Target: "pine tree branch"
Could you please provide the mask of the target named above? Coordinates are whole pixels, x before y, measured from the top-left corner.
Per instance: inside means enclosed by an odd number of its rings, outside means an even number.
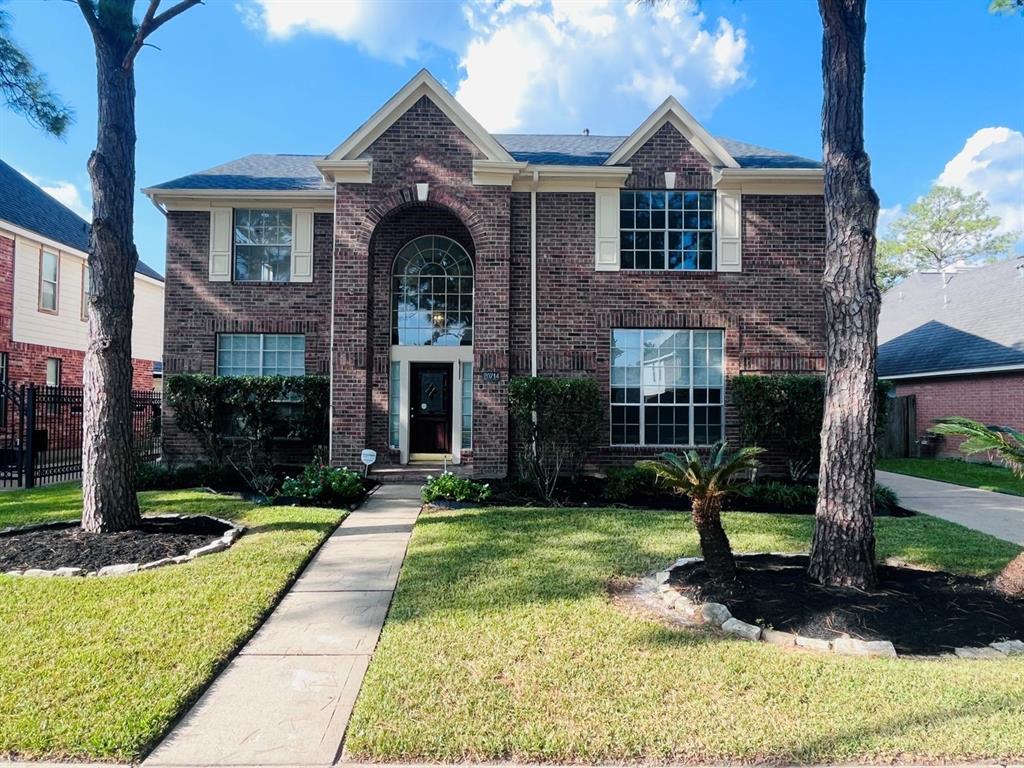
[[[129,70],[133,65],[134,59],[145,43],[147,37],[167,22],[196,5],[202,4],[202,0],[182,0],[160,14],[156,13],[160,4],[161,0],[150,0],[149,4],[143,19],[139,26],[136,36],[123,61],[122,66],[125,70]]]

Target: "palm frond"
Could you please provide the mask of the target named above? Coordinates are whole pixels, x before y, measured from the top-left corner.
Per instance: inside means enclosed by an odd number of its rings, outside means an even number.
[[[1010,427],[996,426],[987,426],[974,420],[963,417],[947,417],[936,421],[935,425],[928,430],[934,434],[965,437],[958,449],[966,455],[988,452],[993,453],[1007,465],[1018,476],[1024,477],[1024,434]]]

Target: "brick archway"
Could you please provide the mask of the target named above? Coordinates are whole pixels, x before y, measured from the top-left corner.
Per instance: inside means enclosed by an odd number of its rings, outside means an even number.
[[[487,230],[479,214],[468,206],[459,196],[453,194],[445,187],[431,184],[425,201],[419,200],[415,186],[402,188],[392,192],[370,208],[358,229],[359,235],[356,247],[368,250],[378,226],[401,210],[417,206],[436,207],[445,209],[455,216],[469,232],[475,248],[486,240]]]

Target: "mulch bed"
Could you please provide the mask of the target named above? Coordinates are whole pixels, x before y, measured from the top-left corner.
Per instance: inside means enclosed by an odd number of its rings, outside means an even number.
[[[143,563],[187,554],[191,550],[208,544],[220,537],[229,528],[225,524],[206,517],[164,520],[144,520],[140,529],[112,534],[96,534],[84,532],[77,523],[26,531],[0,534],[0,571],[31,569],[54,569],[62,567],[77,567],[93,571],[108,565],[127,563]]]
[[[890,640],[900,654],[946,654],[958,647],[979,647],[1003,639],[1024,639],[1024,600],[1006,597],[991,589],[989,581],[980,578],[891,566],[878,567],[879,587],[871,592],[819,586],[806,577],[808,558],[759,555],[737,558],[738,580],[724,585],[710,580],[702,562],[674,569],[669,580],[696,601],[724,603],[735,617],[750,623],[820,639],[835,639],[845,634],[863,640]]]

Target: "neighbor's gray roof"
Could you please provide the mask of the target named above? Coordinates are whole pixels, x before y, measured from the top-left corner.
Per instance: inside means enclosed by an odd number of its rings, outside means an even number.
[[[272,154],[252,154],[212,168],[156,185],[155,189],[310,191],[327,191],[332,188],[324,182],[313,162],[324,158],[318,155]],[[602,165],[627,136],[500,134],[494,137],[517,160],[543,165]],[[820,162],[729,139],[718,139],[743,168],[820,168]]]
[[[942,276],[937,273],[916,273],[886,292],[883,297],[879,326],[878,373],[880,377],[1003,366],[1024,365],[1024,258],[1013,259],[951,274],[944,290]]]
[[[74,212],[56,200],[8,164],[0,160],[0,219],[80,251],[89,252],[89,224]],[[162,281],[164,277],[140,260],[135,271],[148,277]]]

